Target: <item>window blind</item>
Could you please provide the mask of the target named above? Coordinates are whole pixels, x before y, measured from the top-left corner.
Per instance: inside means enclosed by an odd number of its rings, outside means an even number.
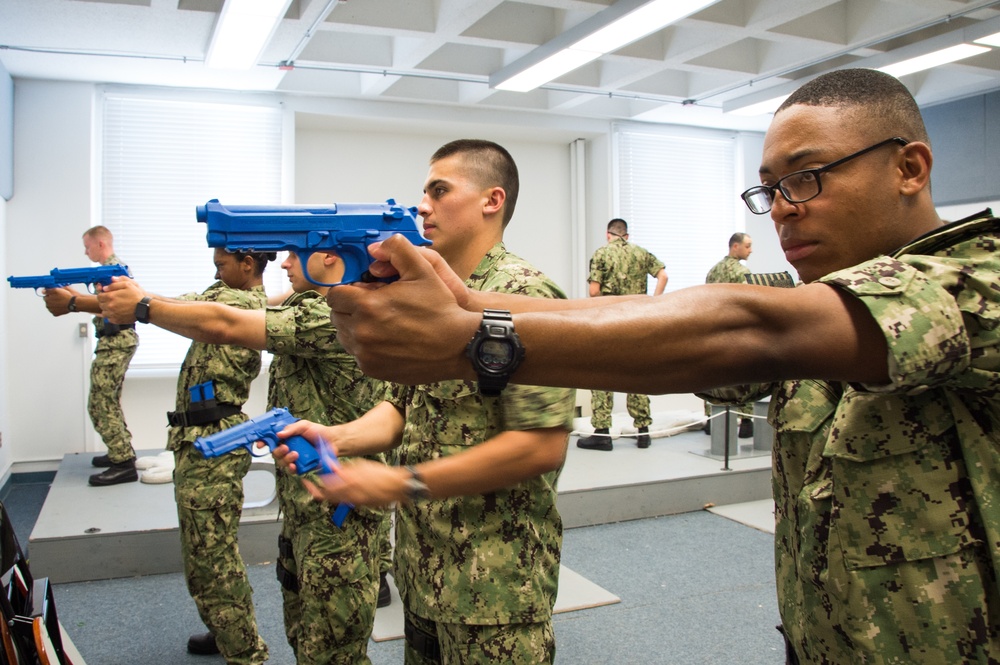
[[[167,297],[205,290],[214,280],[213,250],[206,246],[206,226],[196,221],[195,208],[214,198],[229,204],[280,204],[282,200],[282,112],[281,107],[180,101],[108,93],[103,99],[100,218],[114,235],[116,253],[130,268],[135,278],[148,291]],[[153,326],[140,326],[140,344],[131,368],[179,367],[191,341]],[[289,288],[277,261],[269,263],[265,273],[265,287],[269,293],[281,293]]]
[[[628,127],[617,127],[615,132],[616,152],[618,216],[628,221],[630,240],[652,252],[664,263],[669,278],[667,292],[704,283],[706,272],[728,252],[728,239],[738,228],[736,181],[736,136],[730,132],[709,131],[692,134]],[[650,294],[655,281],[650,279]]]

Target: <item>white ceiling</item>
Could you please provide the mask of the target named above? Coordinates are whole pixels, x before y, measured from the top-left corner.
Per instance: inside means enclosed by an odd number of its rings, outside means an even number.
[[[681,123],[739,129],[764,129],[768,117],[745,118],[722,112],[723,102],[753,94],[768,96],[768,89],[792,88],[822,71],[843,66],[881,66],[901,53],[923,49],[923,41],[942,46],[1000,31],[1000,1],[966,0],[725,0],[528,93],[498,92],[487,85],[490,75],[613,4],[611,0],[294,0],[254,70],[247,72],[211,71],[202,65],[223,0],[0,0],[0,60],[13,77],[196,88],[275,90],[292,96],[415,103],[498,113],[513,109],[551,116]],[[1000,48],[988,53],[903,79],[921,104],[929,105],[1000,88]]]

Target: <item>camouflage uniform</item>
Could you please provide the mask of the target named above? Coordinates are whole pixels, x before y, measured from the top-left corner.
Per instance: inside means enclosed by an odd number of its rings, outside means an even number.
[[[750,274],[750,270],[738,259],[727,255],[710,269],[706,277],[706,283],[725,283],[746,284],[745,275]],[[753,416],[753,404],[745,404],[736,406],[732,411],[749,416]],[[710,404],[706,402],[705,407],[705,416],[711,416]]]
[[[108,458],[114,465],[135,459],[136,455],[131,444],[131,434],[127,428],[121,405],[121,395],[125,375],[131,360],[137,350],[138,340],[134,324],[128,327],[108,323],[100,316],[95,316],[93,320],[97,342],[90,371],[90,389],[88,401],[88,412],[94,427],[108,449]],[[121,260],[113,254],[101,265],[122,265]]]
[[[1000,429],[1000,286],[1000,221],[980,214],[928,234],[894,253],[823,277],[820,281],[853,296],[867,307],[887,338],[890,384],[872,386],[799,379],[774,386],[769,418],[776,432],[773,460],[777,592],[784,631],[800,662],[928,665],[1000,662]],[[715,392],[735,397],[748,390],[727,389]]]
[[[647,275],[655,276],[666,266],[652,254],[640,246],[630,243],[623,238],[615,238],[595,252],[591,258],[588,281],[599,283],[601,296],[647,294]],[[594,428],[610,428],[612,421],[613,392],[594,390],[590,392],[592,410],[591,423]],[[647,427],[652,423],[649,398],[643,394],[627,394],[626,403],[627,410],[637,428]]]
[[[340,529],[330,521],[336,506],[313,500],[298,478],[279,466],[277,473],[278,498],[284,515],[277,572],[283,588],[285,630],[298,665],[339,663],[345,665],[368,663],[367,645],[373,626],[379,581],[379,559],[382,544],[388,542],[388,511],[354,507]],[[297,417],[328,425],[353,421],[370,409],[384,395],[384,384],[364,376],[355,361],[338,342],[325,298],[315,291],[292,295],[281,307],[268,308],[266,316],[267,350],[275,354],[270,366],[268,408],[285,407]]]
[[[554,655],[551,616],[557,589],[563,523],[556,507],[556,485],[559,469],[484,495],[411,502],[397,506],[395,576],[408,619],[426,631],[448,636],[441,642],[443,663],[474,662],[479,663],[550,662]],[[406,417],[399,453],[400,464],[411,465],[461,453],[503,432],[555,427],[571,429],[575,395],[574,390],[511,385],[498,397],[480,396],[476,382],[455,380],[417,386],[391,385],[387,397]],[[466,282],[470,289],[524,294],[539,297],[565,297],[551,281],[499,243],[489,251]],[[432,663],[406,644],[406,663]],[[454,641],[464,645],[461,657],[448,650]]]
[[[189,592],[194,600],[202,620],[215,637],[218,646],[228,664],[262,664],[267,658],[268,650],[257,629],[251,589],[238,548],[237,537],[244,498],[242,480],[249,470],[252,458],[244,448],[207,460],[191,445],[196,438],[212,434],[246,421],[247,415],[239,413],[208,424],[170,428],[167,447],[175,456],[174,484],[180,529],[182,558]],[[192,342],[178,377],[176,411],[187,411],[191,405],[190,388],[208,381],[213,381],[217,402],[242,407],[249,395],[250,383],[259,373],[261,366],[260,352],[241,347]],[[263,309],[266,305],[266,294],[262,286],[247,290],[232,289],[219,280],[201,294],[187,294],[178,299],[222,303],[244,309]]]

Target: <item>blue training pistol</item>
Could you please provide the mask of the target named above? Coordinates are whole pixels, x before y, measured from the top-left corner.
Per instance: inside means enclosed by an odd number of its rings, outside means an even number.
[[[424,246],[432,244],[421,235],[417,221],[417,208],[397,205],[392,198],[383,203],[337,203],[320,206],[261,206],[245,205],[225,206],[214,199],[196,209],[197,221],[208,224],[207,241],[209,247],[222,248],[230,252],[263,252],[292,251],[299,257],[305,277],[310,283],[320,286],[332,286],[361,281],[395,281],[396,276],[377,280],[367,271],[373,260],[368,252],[368,246],[375,242],[383,241],[395,234],[404,235],[413,245]],[[336,253],[344,263],[345,273],[341,282],[332,284],[315,281],[306,268],[309,257],[316,251]]]
[[[104,265],[85,268],[52,269],[48,275],[26,276],[11,276],[7,278],[11,288],[30,288],[35,290],[62,287],[74,284],[86,284],[90,286],[98,284],[105,285],[111,284],[113,276],[125,276],[132,277],[128,267],[123,265]]]
[[[271,451],[281,444],[287,445],[290,450],[298,453],[298,458],[295,463],[297,473],[301,475],[317,469],[324,474],[330,474],[338,463],[336,458],[324,445],[318,448],[301,436],[294,436],[287,439],[281,439],[276,435],[287,426],[298,421],[286,408],[278,407],[249,420],[211,435],[197,438],[193,445],[206,459],[220,456],[242,447],[253,453],[253,449],[255,441],[263,441]],[[339,528],[353,505],[347,503],[341,503],[336,509],[332,517],[333,523]]]

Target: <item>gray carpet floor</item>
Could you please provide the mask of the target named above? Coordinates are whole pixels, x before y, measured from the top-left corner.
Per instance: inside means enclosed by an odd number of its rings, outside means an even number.
[[[778,622],[773,574],[772,535],[707,512],[692,513],[567,530],[564,536],[563,564],[621,598],[618,604],[559,614],[554,619],[557,644],[556,662],[564,665],[643,664],[781,665],[784,661],[781,639],[774,627]],[[204,631],[180,573],[132,578],[53,585],[59,619],[88,665],[175,665],[223,663],[221,657],[191,656],[184,651],[188,635]],[[295,661],[284,639],[279,588],[271,566],[251,566],[249,570],[260,632],[268,643],[273,665],[290,665]],[[9,483],[4,502],[22,545],[26,544],[48,487],[43,478]],[[402,664],[402,641],[370,642],[369,656],[373,665]]]

